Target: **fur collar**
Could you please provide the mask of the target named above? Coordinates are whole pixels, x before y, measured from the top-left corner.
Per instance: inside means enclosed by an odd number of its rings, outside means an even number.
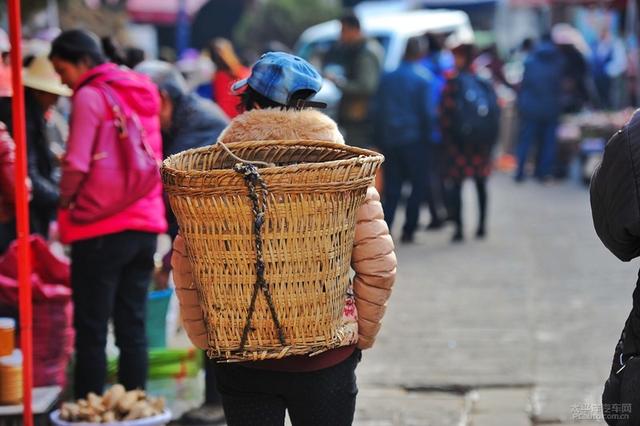
[[[312,109],[298,111],[275,109],[250,110],[233,119],[229,125],[220,136],[218,140],[226,143],[256,140],[318,140],[339,143],[345,142],[334,121],[323,113]]]

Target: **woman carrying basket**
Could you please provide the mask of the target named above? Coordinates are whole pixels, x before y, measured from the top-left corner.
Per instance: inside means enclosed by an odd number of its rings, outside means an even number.
[[[351,264],[356,273],[353,283],[354,299],[345,298],[344,318],[354,320],[353,335],[345,340],[341,346],[312,357],[306,355],[292,356],[281,359],[216,365],[218,387],[222,395],[225,414],[229,425],[283,425],[286,409],[294,425],[350,425],[353,420],[357,390],[355,369],[361,357],[361,350],[371,348],[378,332],[395,277],[396,261],[393,243],[387,227],[377,191],[371,186],[367,192],[365,202],[358,210]],[[322,78],[305,60],[283,53],[267,53],[253,67],[250,77],[236,84],[234,90],[242,90],[242,105],[246,111],[234,119],[218,140],[224,143],[266,140],[320,140],[337,143],[345,143],[335,123],[325,115],[307,107],[318,105],[308,101],[321,87]],[[184,241],[179,235],[175,241],[172,261],[177,292],[182,312],[184,327],[193,343],[203,349],[209,348],[206,329],[196,289],[193,285],[192,270],[187,257]]]

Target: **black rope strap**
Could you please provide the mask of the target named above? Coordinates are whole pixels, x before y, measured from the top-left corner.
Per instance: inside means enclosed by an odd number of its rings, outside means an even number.
[[[244,350],[251,327],[251,322],[255,309],[255,305],[258,293],[261,289],[264,294],[272,317],[277,330],[280,343],[284,346],[286,344],[284,334],[276,312],[268,285],[264,277],[265,267],[263,252],[262,228],[264,224],[267,198],[267,187],[260,175],[256,166],[252,164],[239,163],[234,166],[234,171],[242,175],[249,191],[248,195],[252,203],[252,210],[254,217],[254,221],[253,228],[255,237],[256,255],[256,272],[257,276],[252,295],[247,317],[243,331],[240,346],[240,351]],[[262,197],[258,197],[257,188],[259,187]]]

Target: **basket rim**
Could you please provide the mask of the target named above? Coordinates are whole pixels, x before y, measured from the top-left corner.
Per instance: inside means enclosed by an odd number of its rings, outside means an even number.
[[[380,153],[370,150],[338,143],[319,140],[262,140],[260,141],[247,141],[229,142],[224,144],[233,152],[234,148],[281,146],[295,146],[329,148],[344,151],[357,155],[352,158],[313,163],[313,162],[270,167],[259,167],[260,173],[264,175],[273,174],[295,173],[301,171],[343,166],[355,161],[362,164],[367,163],[384,162],[384,156]],[[218,147],[218,143],[208,146],[186,150],[172,155],[163,161],[161,168],[162,173],[177,176],[211,176],[221,174],[227,174],[234,171],[230,168],[205,170],[182,170],[173,166],[176,159],[182,156],[195,154],[201,152],[207,152]]]

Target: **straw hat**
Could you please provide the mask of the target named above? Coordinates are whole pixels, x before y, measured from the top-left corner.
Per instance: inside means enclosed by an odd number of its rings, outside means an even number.
[[[70,88],[62,83],[59,76],[55,71],[52,64],[46,56],[36,56],[31,62],[28,67],[24,69],[23,76],[23,86],[49,93],[64,96],[71,96],[73,92]]]

